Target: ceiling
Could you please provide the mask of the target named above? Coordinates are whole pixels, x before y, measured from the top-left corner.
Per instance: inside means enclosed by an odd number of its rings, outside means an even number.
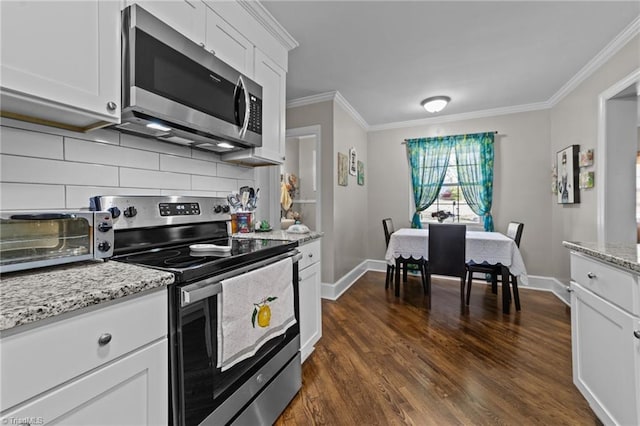
[[[290,51],[287,90],[287,101],[338,91],[370,127],[435,117],[505,110],[543,108],[573,78],[640,16],[639,1],[395,1],[284,1],[262,0],[262,4],[298,42],[299,46]],[[430,115],[419,105],[423,99],[434,95],[448,95],[452,102],[440,113]]]

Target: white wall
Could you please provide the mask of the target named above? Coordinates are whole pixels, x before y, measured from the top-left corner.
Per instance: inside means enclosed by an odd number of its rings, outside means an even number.
[[[367,228],[367,215],[369,210],[367,194],[368,189],[367,180],[368,149],[367,144],[367,133],[352,117],[344,108],[335,102],[334,113],[334,153],[333,162],[337,163],[337,152],[343,153],[348,156],[350,148],[355,148],[357,155],[357,160],[363,162],[365,166],[365,185],[357,185],[357,176],[347,175],[348,186],[342,186],[338,185],[337,169],[332,175],[334,188],[334,206],[333,210],[334,224],[334,236],[335,248],[334,255],[335,269],[332,283],[340,278],[367,258],[367,247],[368,243]]]
[[[14,120],[2,119],[0,130],[0,208],[4,210],[43,209],[86,209],[89,205],[89,197],[96,195],[183,195],[224,196],[244,185],[254,186],[254,168],[242,167],[222,162],[217,154],[201,151],[178,145],[169,144],[152,139],[136,137],[109,130],[99,130],[87,133],[76,133],[49,127],[24,123]]]
[[[598,98],[601,93],[629,74],[640,66],[640,36],[636,36],[595,72],[551,109],[550,114],[550,141],[549,162],[555,157],[556,152],[572,144],[579,144],[581,150],[594,148],[594,159],[596,163],[599,154],[597,150],[598,120]],[[551,204],[552,228],[550,246],[552,263],[549,274],[566,282],[569,278],[569,252],[562,245],[562,240],[577,241],[597,241],[597,210],[596,189],[599,184],[597,177],[599,172],[596,168],[595,188],[590,190],[582,190],[580,194],[580,204],[568,205]],[[607,188],[606,191],[616,191],[616,188]]]
[[[554,197],[551,191],[551,163],[548,158],[549,146],[549,119],[547,110],[542,110],[471,120],[369,132],[368,137],[368,231],[369,237],[367,258],[384,259],[385,243],[381,220],[385,217],[391,217],[396,228],[409,227],[413,212],[410,208],[410,178],[405,146],[400,143],[407,138],[425,137],[495,131],[499,132],[495,137],[494,192],[492,212],[496,229],[504,232],[509,221],[519,221],[525,224],[521,245],[521,250],[529,275],[548,275],[551,261],[549,249],[551,218],[548,205]]]

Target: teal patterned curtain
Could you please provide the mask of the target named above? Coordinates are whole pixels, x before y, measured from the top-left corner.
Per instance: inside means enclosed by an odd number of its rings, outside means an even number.
[[[406,141],[408,156],[411,169],[411,173],[413,193],[416,210],[412,219],[412,228],[421,228],[420,213],[430,206],[435,200],[438,195],[444,179],[449,160],[451,150],[456,138],[448,137],[436,137],[434,138],[427,138],[411,139]]]
[[[494,132],[458,136],[455,145],[455,152],[457,163],[458,178],[465,199],[473,212],[482,218],[485,231],[494,231],[493,219],[491,213],[493,190],[494,142]]]

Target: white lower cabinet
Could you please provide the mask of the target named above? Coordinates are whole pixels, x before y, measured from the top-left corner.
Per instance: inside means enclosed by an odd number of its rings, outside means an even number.
[[[167,293],[164,287],[145,295],[134,296],[71,316],[22,331],[3,332],[0,342],[0,358],[2,374],[0,401],[0,424],[51,424],[56,423],[78,425],[122,425],[126,424],[145,425],[168,424],[168,384]]]
[[[300,246],[299,249],[303,256],[299,265],[299,298],[300,320],[301,354],[303,363],[309,355],[314,351],[314,345],[320,340],[322,333],[321,287],[320,240],[316,240]]]
[[[637,311],[638,295],[638,285],[637,276],[599,261],[572,252],[572,290],[571,305],[573,380],[600,420],[607,425],[640,425],[640,318]],[[624,299],[617,297],[618,294],[628,294],[628,298]],[[619,304],[629,305],[627,310]]]
[[[13,424],[28,423],[33,425],[56,423],[75,425],[155,425],[168,424],[168,367],[167,362],[168,344],[165,338],[68,383],[14,410],[2,415],[0,422],[4,424]]]

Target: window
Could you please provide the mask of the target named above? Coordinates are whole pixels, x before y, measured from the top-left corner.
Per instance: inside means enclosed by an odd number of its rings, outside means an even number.
[[[471,223],[480,224],[480,218],[474,213],[465,200],[459,183],[455,150],[452,149],[450,156],[449,163],[443,183],[437,198],[425,211],[421,212],[421,222],[464,223]]]

